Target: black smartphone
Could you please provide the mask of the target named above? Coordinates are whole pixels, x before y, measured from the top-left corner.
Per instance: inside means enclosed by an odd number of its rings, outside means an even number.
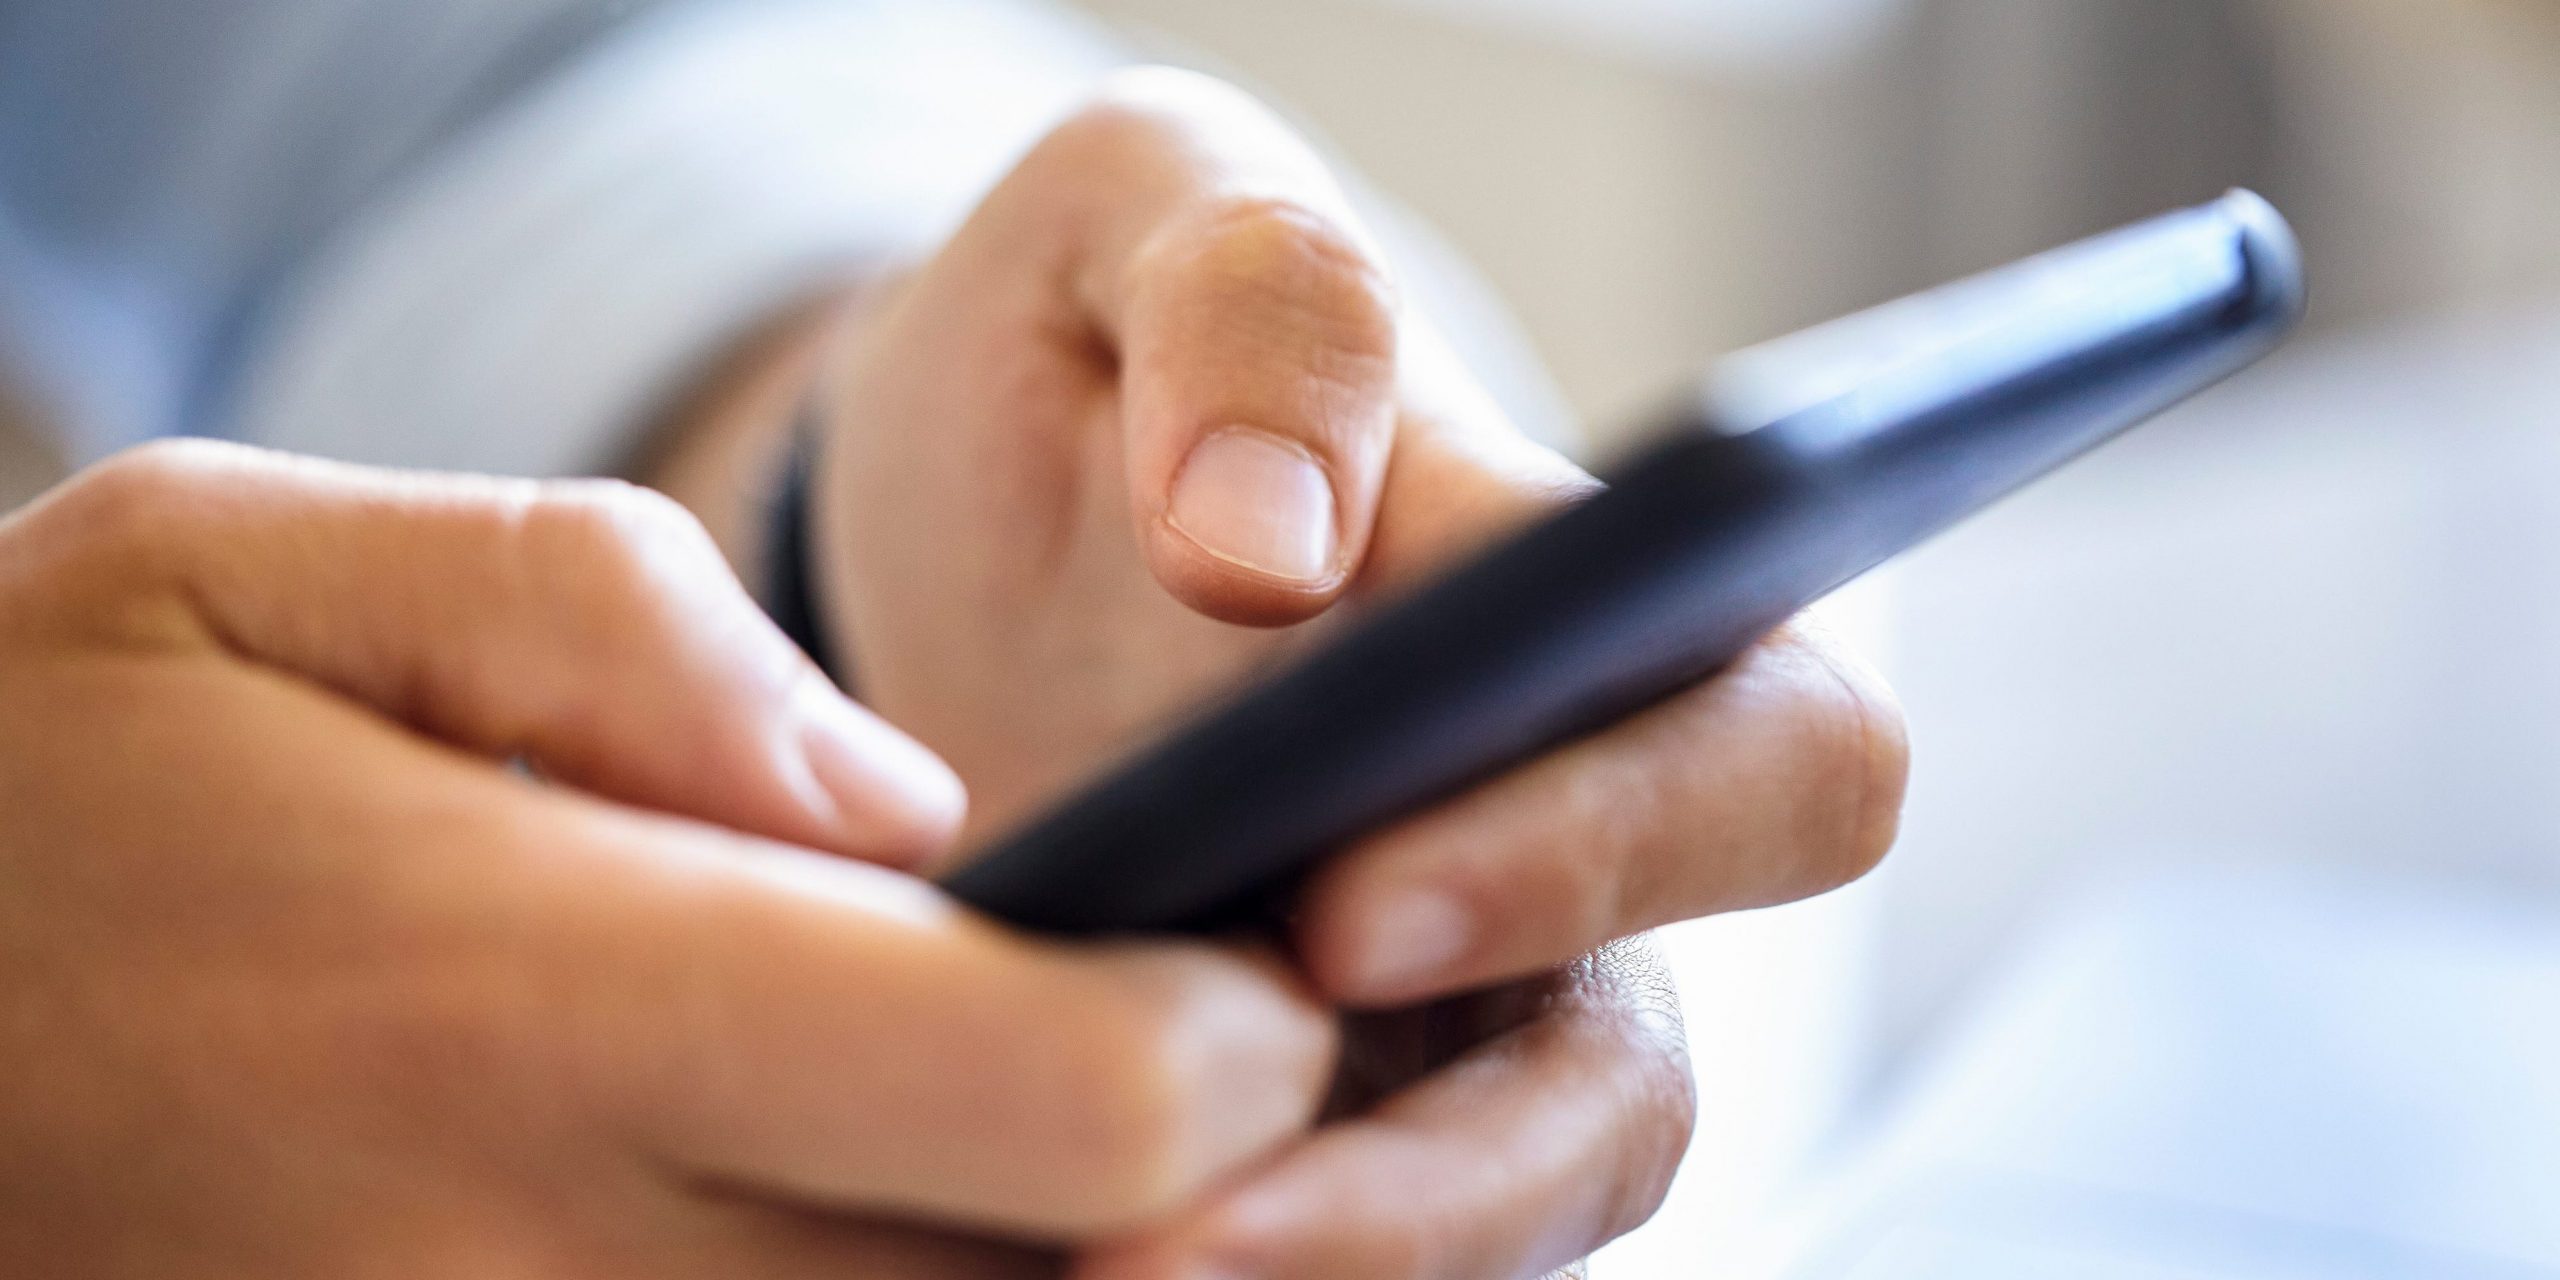
[[[1067,933],[1194,931],[1233,923],[1268,905],[1328,850],[1562,742],[1597,729],[1707,677],[1806,605],[1985,505],[2259,359],[2297,323],[2304,299],[2298,248],[2280,214],[2253,193],[2239,193],[1745,351],[1722,361],[1592,496],[1358,622],[1330,644],[1171,733],[947,878],[958,898],[1020,925]]]

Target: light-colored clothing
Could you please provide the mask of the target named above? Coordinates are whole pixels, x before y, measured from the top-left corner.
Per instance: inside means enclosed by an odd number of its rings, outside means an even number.
[[[742,335],[806,297],[944,236],[1011,161],[1126,54],[1092,23],[1022,0],[0,0],[0,360],[42,399],[74,463],[160,433],[207,433],[359,461],[528,474],[606,471]],[[1447,252],[1382,207],[1376,215],[1415,292],[1516,415],[1551,434],[1563,415],[1491,299]]]
[[[0,341],[52,409],[76,461],[172,430],[219,434],[361,460],[541,474],[605,468],[666,397],[741,331],[864,263],[937,236],[1020,147],[1118,57],[1097,33],[1048,9],[998,0],[709,0],[647,4],[544,0],[17,0],[0,17]]]
[[[143,0],[8,0],[0,5],[0,339],[17,383],[35,388],[82,457],[145,434],[210,424],[225,371],[253,341],[263,301],[289,285],[311,253],[387,185],[609,33],[637,7],[540,0],[389,0],[162,2]]]

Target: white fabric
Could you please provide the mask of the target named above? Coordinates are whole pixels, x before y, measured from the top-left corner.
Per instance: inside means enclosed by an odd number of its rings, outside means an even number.
[[[1014,157],[1127,54],[1103,32],[1038,0],[232,0],[216,15],[193,0],[22,0],[0,7],[0,357],[40,399],[66,457],[80,463],[152,435],[191,430],[372,463],[538,474],[610,469],[737,339],[809,294],[943,237]],[[1410,292],[1515,419],[1545,440],[1570,440],[1562,404],[1495,301],[1456,257],[1384,201],[1365,199]]]
[[[830,0],[756,0],[677,8],[630,30],[376,206],[304,273],[245,377],[232,433],[270,445],[356,460],[531,474],[604,469],[629,447],[632,432],[743,331],[832,280],[947,231],[1016,154],[1115,60],[1093,33],[1047,9],[995,0],[856,5]]]

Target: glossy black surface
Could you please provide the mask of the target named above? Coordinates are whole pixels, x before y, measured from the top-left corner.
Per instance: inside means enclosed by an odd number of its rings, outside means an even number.
[[[1328,850],[1552,745],[1615,720],[1708,675],[1801,608],[1902,550],[2265,355],[2299,318],[2303,297],[2298,252],[2280,216],[2253,194],[2225,198],[1732,356],[1636,454],[1608,474],[1610,488],[1362,622],[1329,647],[1157,743],[948,880],[958,897],[1018,924],[1065,932],[1157,932],[1215,925],[1267,900]]]

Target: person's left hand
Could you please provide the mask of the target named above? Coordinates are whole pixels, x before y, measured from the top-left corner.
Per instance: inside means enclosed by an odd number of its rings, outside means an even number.
[[[1021,821],[1203,697],[1319,639],[1329,610],[1395,593],[1498,535],[1595,489],[1592,478],[1519,435],[1398,301],[1387,271],[1314,154],[1242,94],[1196,76],[1134,72],[1035,149],[934,259],[855,327],[823,379],[832,415],[815,476],[820,593],[852,683],[871,706],[939,752],[969,783],[978,838]],[[1157,1227],[1079,1259],[1086,1280],[1189,1277],[1483,1277],[1536,1275],[1566,1265],[1651,1215],[1687,1142],[1694,1098],[1674,1003],[1632,936],[1670,921],[1797,899],[1854,879],[1891,843],[1905,770],[1900,716],[1878,681],[1817,631],[1797,624],[1688,693],[1358,843],[1306,886],[1293,942],[1321,991],[1364,1015],[1353,1042],[1368,1066],[1338,1118],[1268,1166]]]

